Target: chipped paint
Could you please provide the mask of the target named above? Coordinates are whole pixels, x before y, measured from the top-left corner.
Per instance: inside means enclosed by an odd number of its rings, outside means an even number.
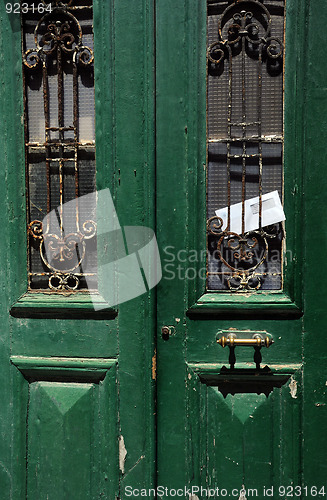
[[[124,439],[122,435],[120,435],[119,438],[119,467],[122,474],[126,473],[125,472],[125,461],[127,453],[127,451],[124,443]]]
[[[225,458],[238,466],[239,464],[239,463],[229,457],[225,456]]]
[[[181,321],[180,318],[175,318],[176,323],[179,323]]]
[[[196,495],[189,495],[189,500],[200,500],[198,496]]]
[[[290,393],[292,398],[296,399],[297,397],[297,384],[296,380],[295,380],[292,375],[289,385]]]
[[[157,360],[156,355],[156,350],[155,348],[154,354],[152,358],[152,380],[156,380],[156,358]]]
[[[125,477],[145,458],[145,455],[141,455],[140,457],[134,465],[126,472]]]

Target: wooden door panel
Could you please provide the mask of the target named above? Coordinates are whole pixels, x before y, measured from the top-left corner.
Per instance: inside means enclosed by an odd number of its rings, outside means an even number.
[[[286,1],[284,116],[284,143],[283,147],[285,230],[283,272],[283,290],[236,293],[230,291],[216,292],[206,288],[206,185],[207,181],[206,122],[206,87],[207,71],[206,4],[222,10],[234,2],[198,2],[190,0],[181,5],[169,0],[157,3],[157,140],[158,236],[163,255],[163,278],[158,287],[158,323],[160,328],[169,326],[169,339],[158,337],[158,455],[159,483],[176,488],[183,484],[228,486],[262,489],[257,498],[263,498],[263,486],[275,486],[274,498],[278,498],[278,487],[303,486],[302,497],[309,496],[311,486],[315,485],[322,496],[326,496],[326,449],[323,429],[326,404],[324,328],[327,294],[317,277],[323,276],[325,265],[321,250],[326,227],[322,223],[326,181],[322,168],[326,155],[322,139],[326,128],[326,73],[323,55],[327,11],[323,1],[310,2],[290,0]],[[217,346],[216,333],[225,330],[267,331],[273,336],[274,344],[267,351],[263,350],[263,364],[272,369],[272,380],[277,383],[267,395],[249,391],[254,381],[247,372],[253,370],[253,349],[236,348],[236,369],[243,369],[243,391],[223,396],[222,385],[229,375],[222,371],[223,364],[228,366],[228,350]],[[277,10],[283,2],[260,2]],[[176,461],[167,459],[176,452]],[[167,58],[171,71],[165,71]],[[254,2],[243,2],[247,9]],[[174,33],[170,38],[166,26]],[[194,498],[205,498],[198,493]]]
[[[277,491],[279,486],[288,484],[292,481],[300,481],[300,461],[302,441],[301,421],[302,389],[301,383],[302,371],[290,371],[283,386],[274,388],[269,395],[252,393],[223,395],[211,380],[209,385],[200,378],[198,368],[188,368],[187,385],[187,411],[188,461],[189,473],[194,474],[193,485],[200,485],[204,488],[226,488],[229,492],[234,488],[241,488],[243,484],[248,488],[257,488],[259,498],[265,488],[272,487]],[[211,365],[211,371],[219,371],[219,367]]]
[[[111,315],[101,309],[104,304],[100,296],[97,310],[86,292],[28,291],[25,157],[21,18],[19,14],[7,14],[4,2],[1,7],[0,56],[2,63],[0,70],[0,107],[2,116],[0,141],[2,152],[0,174],[0,191],[3,202],[3,229],[1,243],[1,332],[0,355],[1,402],[0,483],[1,497],[9,499],[69,498],[73,499],[114,498],[123,497],[124,481],[141,485],[154,482],[154,382],[152,378],[153,338],[155,317],[154,294],[148,293],[117,306]],[[154,136],[153,3],[148,0],[140,0],[130,3],[94,0],[94,50],[97,190],[110,189],[121,225],[154,227]],[[75,8],[77,0],[71,2],[52,2],[53,7],[71,5]],[[119,458],[119,443],[124,443],[126,453]],[[107,278],[101,275],[102,280],[110,288]],[[65,105],[70,106],[68,95]]]
[[[92,470],[92,441],[94,429],[93,417],[94,405],[93,399],[96,395],[96,388],[89,384],[64,383],[52,382],[33,382],[29,388],[28,414],[26,431],[28,436],[27,447],[27,497],[32,498],[36,491],[42,497],[54,498],[58,495],[62,498],[72,498],[78,491],[81,498],[89,498],[92,493],[92,475],[84,472]]]
[[[67,498],[86,499],[104,496],[110,497],[114,495],[117,478],[118,435],[117,418],[117,366],[115,360],[102,360],[70,358],[33,358],[18,356],[12,357],[15,385],[14,411],[16,415],[17,427],[15,446],[18,461],[16,473],[16,477],[25,477],[25,481],[15,483],[16,495],[22,494],[29,498]]]

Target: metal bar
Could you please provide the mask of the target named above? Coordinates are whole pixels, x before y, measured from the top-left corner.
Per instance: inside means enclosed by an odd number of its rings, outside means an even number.
[[[216,341],[223,347],[227,346],[231,347],[242,346],[261,347],[265,347],[269,348],[274,342],[272,338],[267,336],[265,338],[260,335],[256,335],[252,338],[237,338],[236,335],[228,335],[227,337],[223,336]]]
[[[229,157],[232,158],[259,158],[260,156],[260,154],[255,154],[257,153],[251,154],[247,154],[242,153],[244,154],[238,154],[240,155],[234,154],[230,154]]]
[[[48,144],[50,140],[50,134],[49,129],[50,123],[49,100],[48,74],[46,63],[44,60],[42,68],[43,92],[44,111],[45,123],[45,142],[46,156],[49,156],[49,151]],[[48,160],[46,160],[46,167],[47,189],[47,213],[51,212],[51,185],[50,164]],[[46,232],[49,232],[49,226],[50,222],[48,217],[47,222]]]
[[[63,105],[63,95],[64,97],[63,90],[64,92],[63,83],[63,74],[62,57],[62,53],[61,46],[58,42],[57,47],[57,62],[58,84],[58,121],[59,137],[59,141],[63,142],[64,140],[63,130],[64,126]]]
[[[45,273],[34,273],[30,272],[29,275],[32,276],[40,276],[38,277],[47,276],[51,276],[54,274],[47,272],[49,273],[43,272]],[[96,276],[96,273],[78,273],[74,272],[74,276]]]
[[[90,10],[94,7],[92,6],[71,6],[66,8],[68,9],[66,10],[73,10],[73,11],[77,10],[77,11],[89,9]],[[29,7],[27,11],[33,14],[34,14],[36,10],[34,7]]]
[[[91,6],[70,6],[69,5],[68,10],[84,10],[88,9],[91,10],[93,9],[93,5],[89,5]]]
[[[26,143],[26,146],[28,146],[32,148],[43,148],[47,146],[56,147],[61,146],[66,147],[66,149],[72,148],[73,149],[76,143],[67,141],[68,142],[63,142],[49,141],[49,143],[42,143],[30,142]],[[82,147],[91,147],[94,149],[95,145],[95,141],[90,141],[92,142],[79,142],[78,145]]]
[[[227,129],[227,135],[228,139],[227,144],[227,176],[228,206],[228,213],[227,232],[230,228],[231,216],[231,178],[230,159],[230,155],[231,147],[230,143],[231,135],[231,129],[232,107],[232,76],[233,78],[232,69],[232,51],[230,46],[228,47],[229,61],[229,85],[228,106]]]
[[[53,158],[49,157],[51,158],[46,158],[46,161],[53,162],[73,162],[75,161],[75,157],[69,158]]]
[[[78,119],[79,119],[78,112],[78,80],[77,65],[75,59],[73,62],[73,111],[74,133],[75,149],[74,153],[75,181],[75,187],[76,209],[76,229],[78,233],[80,231],[79,224],[79,199],[78,201],[79,193],[79,182],[78,159],[78,140],[79,136]]]
[[[45,127],[45,145],[50,142],[50,138],[49,129],[50,125],[49,110],[49,97],[48,80],[48,76],[46,63],[44,60],[42,69],[43,75],[43,89],[44,105]]]
[[[59,188],[60,190],[59,194],[60,200],[60,225],[61,239],[63,236],[63,164],[62,160],[60,161],[59,162]]]
[[[249,122],[244,121],[240,122],[232,122],[231,125],[237,127],[237,126],[242,127],[247,126],[256,125],[260,122],[256,121]]]
[[[67,131],[74,130],[74,127],[70,126],[68,127],[45,127],[45,130],[50,131],[58,131],[62,132],[63,131]]]
[[[252,142],[271,143],[283,143],[283,137],[279,136],[266,136],[261,137],[257,136],[249,136],[245,139],[240,137],[241,138],[214,138],[208,139],[208,143],[217,143],[238,142],[248,142],[254,143]]]
[[[28,151],[27,142],[29,138],[28,122],[27,101],[27,89],[26,74],[24,66],[23,68],[22,74],[23,80],[23,90],[24,88],[23,96],[24,118],[24,126],[25,148],[25,175],[27,184],[26,195],[26,208],[27,220],[31,221],[30,199],[29,184],[29,168]],[[27,237],[27,270],[29,274],[31,267],[31,252],[30,239],[31,238]],[[24,53],[24,45],[25,41],[24,36],[24,19],[21,15],[21,23],[22,37],[21,42],[22,46],[22,50]],[[28,277],[28,283],[30,287],[31,281]]]
[[[59,139],[60,142],[64,142],[65,138],[64,137],[63,129],[64,125],[63,102],[64,94],[63,73],[62,56],[62,52],[60,43],[57,43],[57,63],[58,85],[58,117]],[[59,149],[60,158],[59,165],[59,186],[60,220],[60,230],[61,238],[63,238],[63,188],[64,190],[63,181],[63,164],[62,159],[64,155],[64,146],[60,146]],[[59,260],[63,259],[62,253]]]
[[[282,274],[279,272],[261,272],[255,273],[257,272],[251,272],[251,276],[279,276]],[[208,275],[227,275],[231,276],[235,275],[235,271],[232,272],[228,271],[216,272],[208,271]],[[242,270],[240,270],[240,273],[244,271]]]
[[[243,141],[242,146],[243,144],[242,165],[242,236],[245,232],[245,207],[246,185],[246,162],[245,158],[246,152],[246,143],[247,142]],[[245,79],[245,37],[242,37],[242,119],[243,123],[246,123],[246,102]],[[242,125],[242,136],[244,140],[246,138],[246,125]],[[244,30],[245,22],[244,17],[242,20],[242,27]]]
[[[258,111],[258,134],[260,138],[262,134],[261,119],[262,121],[262,43],[259,47],[258,68]],[[262,142],[260,139],[258,143],[259,157],[259,230],[263,229],[262,228],[262,181],[263,167],[262,146]]]

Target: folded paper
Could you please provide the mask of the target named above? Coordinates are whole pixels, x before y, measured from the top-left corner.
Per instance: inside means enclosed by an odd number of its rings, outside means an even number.
[[[278,192],[278,190],[262,195],[261,200],[262,205],[261,222],[261,226],[263,227],[280,222],[285,221],[285,216]],[[259,229],[259,212],[260,204],[259,197],[255,197],[244,201],[244,223],[245,225],[244,232],[247,232]],[[242,202],[230,206],[230,224],[229,231],[234,232],[239,234],[242,233]],[[222,230],[226,230],[228,222],[228,207],[221,208],[223,209],[216,210],[215,214],[223,220]]]

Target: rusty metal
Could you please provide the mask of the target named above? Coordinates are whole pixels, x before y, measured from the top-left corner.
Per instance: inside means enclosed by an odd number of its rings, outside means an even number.
[[[54,9],[55,8],[69,8],[69,10],[79,10],[92,9],[92,5],[74,5],[75,2],[72,0],[56,0],[52,1],[46,0],[42,0],[42,3],[46,6],[47,6],[51,3]]]
[[[236,0],[222,5],[212,0],[208,0],[208,10],[218,6],[220,12],[217,29],[218,36],[216,41],[210,44],[207,51],[208,65],[214,68],[217,76],[228,66],[228,100],[226,137],[208,137],[208,146],[212,143],[226,144],[227,194],[227,225],[223,230],[223,220],[217,217],[210,217],[207,222],[208,238],[215,237],[217,258],[227,269],[222,272],[207,271],[207,276],[216,274],[224,277],[225,288],[234,291],[255,291],[262,287],[261,277],[266,275],[262,265],[267,259],[270,240],[283,237],[282,227],[262,228],[263,162],[262,144],[267,143],[283,144],[283,137],[276,135],[262,136],[262,66],[269,60],[281,60],[283,56],[283,41],[271,34],[272,20],[267,3],[263,4],[261,0]],[[258,230],[245,233],[245,202],[247,198],[246,187],[247,161],[254,158],[258,159],[258,173],[259,225]],[[241,204],[242,208],[241,235],[230,231],[231,219],[231,160],[241,159]],[[247,92],[246,61],[251,55],[251,50],[257,55],[252,59],[257,59],[257,87],[252,91],[256,93],[258,102],[256,119],[247,120]],[[241,100],[241,120],[233,120],[233,106],[236,99]],[[233,69],[233,60],[239,53],[241,58],[241,70],[235,77]],[[233,82],[238,77],[240,81],[239,95],[234,95]],[[259,148],[257,153],[247,153],[247,147],[254,143]],[[249,126],[257,127],[257,134],[246,135]],[[234,144],[240,145],[242,153],[236,154],[231,150]],[[240,130],[240,136],[234,137],[233,128]]]
[[[76,230],[65,236],[63,214],[63,207],[65,200],[64,174],[66,165],[73,164],[75,183],[74,192],[76,201],[79,197],[79,150],[82,146],[85,151],[88,147],[94,153],[94,141],[81,142],[79,138],[79,126],[78,79],[80,67],[92,67],[94,58],[92,49],[83,43],[82,28],[74,12],[92,10],[92,2],[88,5],[78,5],[79,1],[65,0],[56,0],[51,2],[42,0],[45,5],[52,4],[52,13],[46,13],[43,17],[35,16],[34,47],[23,47],[24,85],[25,148],[26,156],[27,198],[29,195],[29,168],[31,152],[45,156],[47,199],[47,214],[52,208],[51,191],[51,169],[53,164],[58,167],[59,196],[59,220],[60,234],[53,234],[49,225],[49,218],[47,218],[47,227],[43,227],[42,220],[31,220],[28,208],[28,228],[29,250],[31,241],[38,245],[40,258],[43,264],[44,272],[34,273],[30,261],[28,266],[30,287],[34,277],[48,276],[48,289],[56,291],[74,291],[80,288],[80,278],[94,273],[83,273],[82,266],[86,250],[85,240],[94,238],[96,233],[96,223],[92,220],[81,222],[79,218],[78,201],[76,203]],[[41,72],[42,78],[45,142],[30,142],[29,137],[28,120],[29,112],[26,91],[26,72]],[[65,125],[64,110],[64,98],[65,90],[63,64],[69,59],[73,67],[73,125]],[[49,64],[56,66],[57,82],[57,95],[50,95],[49,84]],[[49,99],[57,99],[58,111],[58,126],[54,126],[50,121]],[[65,136],[68,131],[73,131],[73,139]],[[72,255],[76,251],[78,258],[74,263]],[[47,254],[50,248],[51,260]],[[58,262],[54,266],[53,261]]]

